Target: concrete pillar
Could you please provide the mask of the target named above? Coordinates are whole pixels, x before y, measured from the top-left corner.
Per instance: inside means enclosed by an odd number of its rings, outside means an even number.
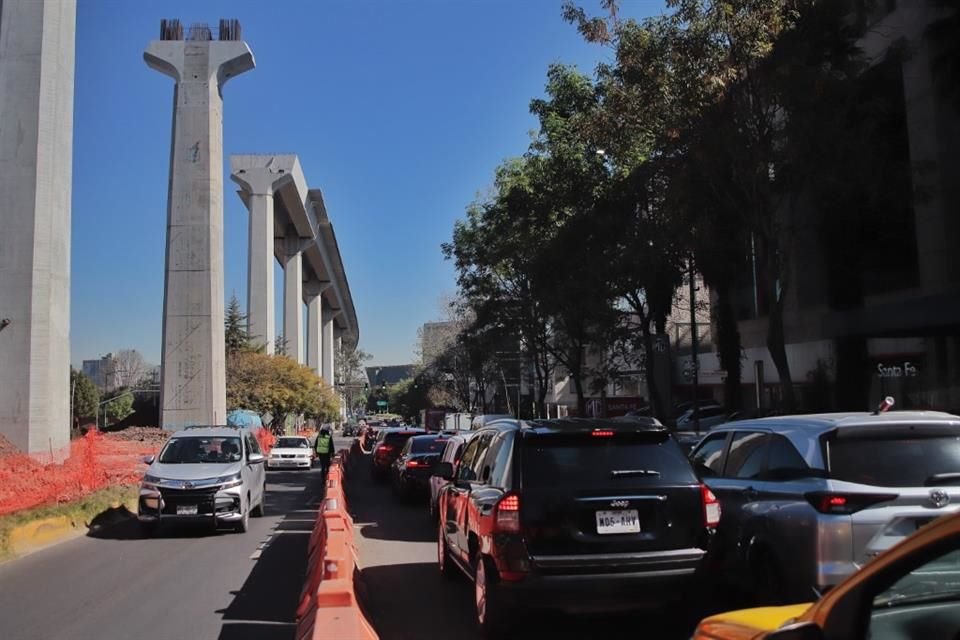
[[[323,283],[313,280],[304,284],[304,292],[307,302],[307,338],[306,342],[307,360],[307,365],[315,371],[317,375],[322,376],[322,305],[322,293],[328,287],[330,283]]]
[[[75,29],[76,0],[6,0],[0,4],[0,244],[0,433],[19,449],[41,459],[62,460],[69,452],[70,416],[70,252]]]
[[[277,334],[275,318],[274,251],[275,238],[274,225],[274,190],[286,175],[277,171],[270,162],[264,167],[236,167],[236,158],[231,158],[231,178],[242,187],[241,195],[249,210],[248,292],[247,298],[248,333],[252,339],[264,344],[267,353],[274,354],[274,342]]]
[[[334,386],[334,374],[335,343],[334,334],[334,322],[337,312],[324,305],[322,316],[322,324],[321,328],[322,340],[322,361],[321,374],[323,378],[329,385]]]
[[[286,342],[286,355],[299,363],[304,363],[303,334],[303,270],[301,246],[300,238],[294,229],[288,229],[288,234],[284,241],[285,246],[284,259],[284,295],[283,299],[284,317],[284,338]]]
[[[197,424],[224,424],[226,419],[225,374],[223,254],[223,208],[222,89],[227,80],[254,67],[253,55],[245,42],[237,40],[213,40],[205,28],[191,28],[185,41],[178,23],[165,23],[164,39],[152,41],[143,55],[149,67],[175,79],[172,149],[169,184],[161,378],[161,426],[174,430]]]

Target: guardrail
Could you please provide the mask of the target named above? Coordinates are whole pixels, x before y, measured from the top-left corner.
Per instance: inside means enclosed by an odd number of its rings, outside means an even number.
[[[354,583],[357,561],[352,519],[348,511],[343,484],[345,472],[344,467],[349,462],[350,452],[342,449],[335,457],[327,475],[324,500],[309,541],[307,575],[297,610],[296,640],[344,639],[355,640],[378,640],[378,636],[359,607]]]

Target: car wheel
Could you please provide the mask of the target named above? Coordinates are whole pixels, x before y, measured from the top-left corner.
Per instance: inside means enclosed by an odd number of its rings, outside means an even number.
[[[476,619],[482,634],[486,638],[495,638],[500,637],[507,617],[507,611],[499,596],[497,585],[496,570],[488,560],[478,553],[475,565],[475,575],[474,582]]]
[[[244,533],[248,530],[249,524],[250,509],[249,508],[249,497],[246,505],[242,505],[243,511],[241,519],[236,523],[235,528],[236,532],[240,533]]]
[[[438,555],[438,562],[439,570],[442,576],[447,579],[453,579],[455,576],[456,567],[454,567],[445,539],[444,532],[444,525],[442,521],[438,524],[438,541],[437,545]]]
[[[262,489],[261,495],[261,499],[258,505],[250,512],[253,517],[264,517],[265,513],[266,492],[265,485]]]

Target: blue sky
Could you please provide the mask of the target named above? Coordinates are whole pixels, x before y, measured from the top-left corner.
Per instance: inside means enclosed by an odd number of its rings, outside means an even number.
[[[547,65],[553,62],[574,63],[587,72],[609,52],[584,43],[575,29],[561,20],[561,0],[204,0],[79,0],[77,27],[72,262],[72,362],[125,348],[137,348],[153,364],[160,360],[164,243],[172,94],[172,80],[146,68],[141,51],[158,34],[161,17],[179,18],[186,24],[236,17],[255,56],[258,68],[230,81],[224,89],[224,166],[230,153],[297,152],[310,187],[321,187],[335,228],[358,315],[362,347],[378,365],[413,361],[418,326],[441,316],[440,298],[455,291],[454,270],[439,251],[466,206],[490,185],[494,169],[503,159],[523,153],[536,123],[527,110],[530,99],[542,93]],[[225,291],[246,302],[247,213],[225,175]],[[661,0],[623,0],[631,16],[660,13]],[[585,0],[585,7],[596,8],[598,0]],[[282,270],[277,266],[277,292]]]

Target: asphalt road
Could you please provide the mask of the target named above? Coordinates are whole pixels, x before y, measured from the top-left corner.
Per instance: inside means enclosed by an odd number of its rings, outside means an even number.
[[[349,508],[354,518],[361,575],[360,597],[381,640],[477,640],[481,637],[475,624],[472,586],[465,576],[451,582],[441,578],[437,566],[436,526],[431,518],[426,504],[402,504],[393,499],[389,486],[374,484],[369,475],[368,459],[351,471],[347,483]],[[514,637],[526,640],[543,639],[557,640],[662,638],[666,640],[690,638],[691,625],[679,623],[676,613],[655,612],[643,614],[587,616],[550,613],[534,614],[516,622]]]
[[[0,565],[0,637],[4,640],[107,640],[137,638],[141,640],[288,640],[294,637],[294,615],[305,574],[307,541],[316,516],[322,490],[319,471],[268,471],[267,516],[251,519],[248,533],[213,532],[200,528],[163,529],[157,538],[144,540],[135,521],[129,521]]]

